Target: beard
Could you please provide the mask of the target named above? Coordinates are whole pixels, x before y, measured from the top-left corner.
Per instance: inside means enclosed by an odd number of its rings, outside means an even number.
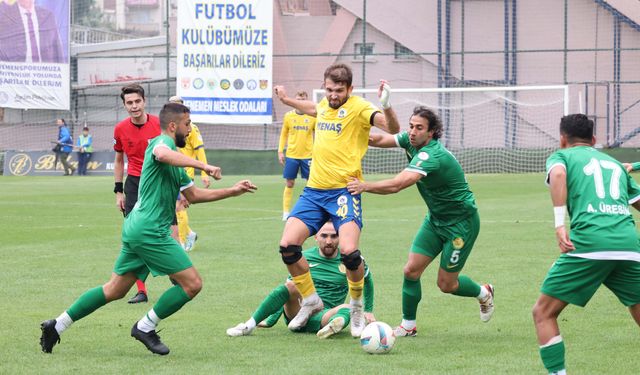
[[[346,102],[349,98],[349,96],[348,96],[342,101],[340,101],[336,104],[332,104],[332,101],[330,100],[328,100],[330,108],[335,109],[339,109],[342,105],[346,103]]]
[[[176,140],[175,138],[176,147],[181,148],[185,147],[186,145],[186,138],[184,134],[176,133],[175,136]]]

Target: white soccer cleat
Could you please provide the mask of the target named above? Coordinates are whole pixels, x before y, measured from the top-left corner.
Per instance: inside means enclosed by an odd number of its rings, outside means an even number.
[[[245,323],[240,323],[234,327],[227,329],[226,332],[228,336],[233,337],[246,336],[250,335],[253,331],[253,329],[249,329]]]
[[[315,313],[320,311],[324,308],[324,304],[320,298],[317,294],[313,294],[313,295],[306,298],[302,301],[301,307],[298,313],[288,324],[288,328],[293,331],[298,331],[304,327],[305,327],[310,317]]]
[[[195,245],[196,242],[198,238],[197,233],[196,233],[192,231],[186,236],[186,240],[184,245],[184,249],[187,253],[188,252],[194,249]]]
[[[350,318],[351,322],[350,326],[351,330],[351,335],[356,338],[360,338],[362,332],[366,324],[364,315],[362,299],[359,300],[351,299],[351,303]]]
[[[288,212],[283,212],[282,219],[282,221],[287,221],[288,218],[290,213]]]
[[[344,327],[346,322],[344,318],[340,316],[336,318],[331,321],[324,327],[317,332],[317,337],[321,339],[325,339],[341,331]]]
[[[396,337],[415,337],[417,334],[417,328],[410,329],[408,330],[401,325],[399,325],[394,329],[394,333]]]
[[[483,300],[479,301],[480,307],[480,318],[482,322],[488,322],[491,318],[494,311],[494,303],[493,305],[494,297],[494,287],[490,284],[486,284],[481,287],[485,288],[489,295]]]

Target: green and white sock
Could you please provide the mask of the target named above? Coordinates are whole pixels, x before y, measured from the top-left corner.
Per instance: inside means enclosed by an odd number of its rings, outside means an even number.
[[[407,279],[405,276],[402,289],[402,305],[403,319],[415,322],[416,318],[417,310],[418,305],[421,300],[422,295],[421,290],[421,284],[420,279],[415,280]]]
[[[102,286],[100,286],[89,290],[82,294],[66,311],[71,320],[75,322],[90,314],[107,303]]]
[[[556,374],[561,375],[566,374],[565,365],[565,347],[561,336],[559,335],[552,338],[545,344],[540,347],[540,356],[545,367],[550,374]]]
[[[147,333],[156,329],[157,326],[161,320],[157,315],[153,308],[143,317],[139,320],[137,324],[137,328],[143,332]]]
[[[257,309],[253,314],[252,317],[255,322],[261,322],[272,314],[278,312],[289,299],[289,291],[285,285],[280,285],[271,291],[267,297],[263,300]]]
[[[56,323],[55,328],[58,333],[58,334],[62,334],[63,331],[70,327],[73,322],[73,321],[67,312],[65,310],[60,316],[56,318]]]
[[[458,277],[459,287],[455,292],[451,293],[458,296],[471,297],[477,297],[481,293],[481,289],[480,285],[475,282],[467,276],[463,275],[459,275]]]
[[[191,300],[191,299],[182,288],[180,285],[175,285],[164,292],[153,307],[153,310],[160,319],[165,319],[177,311],[188,302]]]

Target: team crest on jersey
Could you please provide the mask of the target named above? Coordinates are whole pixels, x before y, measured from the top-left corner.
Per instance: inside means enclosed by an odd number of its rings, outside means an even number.
[[[345,274],[346,274],[346,267],[341,263],[338,268],[339,272]]]
[[[337,200],[337,204],[340,206],[342,206],[346,204],[347,202],[347,197],[343,195],[341,195]]]
[[[338,111],[338,118],[343,118],[345,117],[347,113],[346,109],[342,108]]]
[[[454,249],[459,250],[464,246],[464,241],[462,238],[458,237],[452,241],[452,242]]]
[[[426,161],[429,157],[428,153],[424,152],[421,152],[417,155],[419,159]]]

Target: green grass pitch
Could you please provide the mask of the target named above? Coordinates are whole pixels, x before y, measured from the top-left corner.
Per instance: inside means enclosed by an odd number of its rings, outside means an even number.
[[[281,219],[282,179],[274,175],[251,178],[260,187],[257,193],[214,203],[195,205],[190,208],[191,227],[200,234],[196,249],[190,254],[205,283],[199,296],[173,316],[161,323],[163,341],[172,349],[169,357],[154,356],[128,335],[131,327],[152,305],[170,284],[166,277],[148,279],[149,304],[128,305],[125,299],[111,303],[69,328],[51,356],[39,352],[40,321],[56,317],[84,291],[107,281],[118,252],[122,215],[115,209],[112,178],[46,177],[0,177],[0,253],[2,257],[0,319],[0,374],[38,373],[152,373],[319,374],[334,373],[373,374],[387,373],[446,374],[543,374],[530,312],[547,269],[558,255],[553,229],[550,199],[541,174],[507,175],[468,175],[479,206],[483,229],[463,272],[481,283],[492,282],[496,289],[496,310],[491,323],[481,323],[476,300],[442,294],[437,288],[435,262],[422,277],[423,299],[418,311],[418,337],[398,339],[391,354],[376,356],[365,354],[347,330],[328,340],[318,340],[315,335],[290,333],[282,322],[270,329],[259,329],[250,337],[226,338],[225,329],[247,319],[264,296],[287,276],[277,250],[283,226]],[[414,187],[392,196],[367,195],[363,198],[364,228],[360,246],[375,277],[375,313],[378,319],[395,326],[401,319],[402,269],[409,245],[427,210]],[[603,287],[585,309],[569,306],[559,320],[566,344],[568,370],[575,374],[636,374],[638,370],[638,329],[624,307]],[[227,176],[215,186],[228,186],[244,176]],[[368,176],[372,181],[383,176]]]

